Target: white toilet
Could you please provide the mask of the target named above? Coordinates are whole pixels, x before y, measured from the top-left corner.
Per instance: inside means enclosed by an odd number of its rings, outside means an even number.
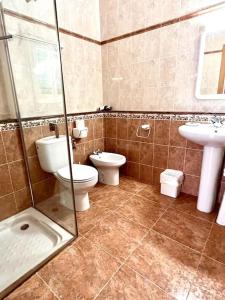
[[[36,141],[36,145],[39,161],[42,169],[47,172],[52,173],[66,189],[68,192],[71,184],[70,177],[70,172],[68,159],[67,142],[66,136],[60,136],[58,139],[54,136],[49,136]],[[75,203],[77,211],[83,211],[87,210],[90,206],[88,193],[91,188],[93,188],[98,181],[98,173],[96,169],[90,166],[83,165],[77,164],[72,164],[73,181],[75,196]],[[62,199],[63,205],[67,206],[68,208],[73,209],[71,201],[71,197],[68,197],[69,201],[66,201],[66,192],[64,195],[64,199]],[[70,139],[70,151],[72,157],[72,144]]]
[[[90,155],[90,159],[95,166],[97,167],[99,174],[99,181],[102,183],[110,185],[115,185],[113,186],[119,185],[119,167],[120,167],[126,163],[126,157],[122,155],[113,153],[102,152],[98,152],[98,153]]]

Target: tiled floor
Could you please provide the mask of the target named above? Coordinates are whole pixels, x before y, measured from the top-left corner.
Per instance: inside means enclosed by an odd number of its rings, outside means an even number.
[[[183,194],[176,200],[160,195],[157,187],[150,186],[140,183],[128,178],[122,178],[120,187],[112,187],[100,185],[91,192],[90,196],[92,205],[89,211],[82,213],[78,213],[78,221],[80,236],[73,244],[64,250],[10,295],[5,299],[33,300],[38,299],[50,300],[57,299],[73,300],[78,299],[159,299],[216,300],[225,299],[225,228],[215,224],[216,213],[208,214],[201,213],[196,210],[196,201],[194,197]]]

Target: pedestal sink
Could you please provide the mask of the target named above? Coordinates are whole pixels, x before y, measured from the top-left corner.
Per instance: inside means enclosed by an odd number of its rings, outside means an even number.
[[[218,182],[221,170],[223,160],[225,145],[225,126],[217,127],[210,124],[188,123],[179,127],[179,131],[180,135],[189,140],[197,144],[203,145],[204,147],[202,166],[201,173],[199,193],[197,204],[197,209],[203,212],[210,213],[213,209],[215,204],[217,192]]]

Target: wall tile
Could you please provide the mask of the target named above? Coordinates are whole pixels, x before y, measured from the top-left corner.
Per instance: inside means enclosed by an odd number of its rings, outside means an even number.
[[[3,145],[3,141],[1,131],[0,134],[0,164],[4,164],[6,161],[6,157],[5,150]]]
[[[1,221],[17,213],[17,211],[14,196],[15,195],[11,194],[6,196],[0,197],[0,208],[1,206],[0,215],[0,221]]]
[[[188,140],[187,143],[187,148],[196,149],[201,149],[199,150],[203,149],[203,146],[195,143]]]
[[[169,153],[168,164],[168,168],[178,170],[183,171],[184,163],[185,152],[185,148],[169,147]]]
[[[73,158],[75,163],[85,163],[86,156],[85,155],[85,144],[77,144],[75,149],[73,151]]]
[[[162,120],[156,120],[155,123],[154,139],[154,143],[164,145],[168,145],[169,143],[170,124],[170,121],[165,120],[161,121]]]
[[[41,127],[42,135],[44,137],[50,136],[54,136],[55,135],[54,131],[50,131],[49,126],[50,125],[45,125]]]
[[[168,146],[156,145],[154,145],[154,151],[153,166],[159,168],[167,168],[168,152]]]
[[[155,185],[159,185],[160,183],[160,175],[164,170],[165,169],[155,168],[154,166],[153,171],[153,184]]]
[[[101,118],[97,118],[96,120],[95,118],[94,125],[94,139],[96,139],[103,138],[104,134],[103,127],[103,119]]]
[[[16,204],[18,211],[21,211],[26,209],[32,206],[31,197],[30,192],[28,188],[25,188],[21,190],[15,192],[15,198]]]
[[[24,131],[24,137],[25,145],[27,152],[28,156],[33,156],[37,154],[36,149],[35,141],[43,137],[42,134],[41,127],[34,127],[32,128],[24,128],[23,133]]]
[[[184,172],[190,175],[194,175],[196,176],[200,175],[201,171],[202,158],[203,152],[198,150],[195,150],[187,149],[185,159]]]
[[[14,130],[10,131],[6,131],[2,132],[3,140],[6,152],[7,160],[9,162],[22,159],[23,158],[21,142],[20,137],[19,130]]]
[[[137,128],[140,126],[141,122],[141,121],[137,119],[128,119],[128,138],[129,140],[138,141],[141,139],[136,136]]]
[[[118,154],[121,154],[127,157],[128,153],[128,142],[124,140],[117,140],[117,150]]]
[[[8,165],[1,165],[0,168],[0,196],[3,196],[7,194],[12,193],[13,189],[11,182],[10,174],[9,172]]]
[[[28,161],[29,167],[31,178],[32,183],[36,183],[45,179],[51,176],[51,174],[44,171],[42,169],[40,165],[39,160],[37,156],[32,156],[34,157],[29,157]]]
[[[171,121],[170,130],[170,145],[174,146],[185,147],[187,143],[186,139],[182,137],[179,133],[178,128],[186,123],[187,122],[177,121]]]
[[[37,203],[45,200],[49,198],[54,195],[57,191],[58,187],[57,183],[57,179],[52,176],[52,177],[46,180],[33,184],[33,192],[35,203]]]
[[[153,168],[149,166],[140,164],[140,180],[141,182],[149,184],[153,184]]]
[[[117,141],[116,139],[106,138],[105,139],[105,151],[108,152],[116,153],[117,151]]]
[[[128,144],[128,156],[127,154],[128,161],[137,162],[139,162],[140,158],[140,143],[138,142],[129,141]]]
[[[105,133],[105,137],[110,138],[116,138],[117,131],[117,127],[116,126],[117,122],[112,118],[106,118],[105,120],[104,118]]]
[[[25,164],[23,160],[19,161],[13,162],[9,164],[9,168],[12,181],[13,189],[15,191],[22,189],[28,184],[27,177],[26,173]]]
[[[126,175],[134,178],[138,180],[140,180],[140,165],[137,163],[131,162],[127,162],[127,164]]]
[[[151,166],[153,165],[153,144],[141,143],[140,144],[140,163],[143,164]]]
[[[127,119],[116,119],[116,122],[117,126],[116,124],[117,132],[117,139],[123,139],[127,140],[128,136],[128,126],[127,128],[128,124]]]
[[[95,139],[94,142],[94,149],[96,150],[100,149],[98,150],[104,151],[104,138],[100,138],[102,139]]]
[[[182,192],[192,195],[197,196],[198,194],[200,178],[196,176],[185,175],[185,179],[182,187]]]

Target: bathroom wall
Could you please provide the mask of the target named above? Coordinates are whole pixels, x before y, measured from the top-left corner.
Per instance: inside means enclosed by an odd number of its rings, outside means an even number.
[[[104,102],[112,105],[115,110],[126,111],[171,111],[194,112],[222,112],[225,108],[225,100],[216,101],[198,100],[194,96],[197,71],[200,36],[204,26],[211,29],[223,24],[224,9],[193,11],[205,7],[209,4],[214,4],[221,1],[147,1],[100,1],[102,26],[103,85],[103,94]],[[138,34],[133,31],[143,29]]]
[[[193,195],[197,195],[199,186],[199,179],[201,167],[202,155],[202,147],[186,140],[179,135],[178,131],[178,127],[186,122],[171,119],[169,115],[151,118],[154,116],[141,115],[141,119],[131,115],[122,115],[116,118],[105,118],[105,147],[106,151],[119,152],[127,157],[127,163],[123,170],[126,175],[131,176],[145,183],[156,185],[160,183],[159,178],[161,172],[167,168],[177,169],[183,171],[185,175],[185,179],[182,191]],[[142,124],[149,124],[151,127],[151,132],[148,138],[146,131],[139,130],[138,134],[145,136],[142,138],[136,136],[138,127]]]
[[[0,208],[0,221],[13,215],[18,212],[23,210],[31,206],[31,197],[29,192],[28,183],[23,155],[19,130],[16,123],[2,123],[0,126]],[[58,182],[53,175],[45,172],[41,169],[38,158],[35,145],[35,141],[43,137],[55,134],[49,131],[48,122],[53,120],[35,120],[24,124],[24,135],[29,167],[31,176],[31,180],[35,202],[36,203],[46,200],[60,192],[59,186]],[[81,118],[85,119],[85,124],[88,128],[88,138],[77,140],[76,148],[73,150],[74,162],[86,164],[90,164],[89,155],[95,150],[104,150],[104,126],[103,115],[99,114],[93,114],[74,117],[70,117],[68,125],[69,133],[72,134],[72,128],[75,127],[75,118]],[[58,124],[60,134],[65,134],[65,124],[59,119],[54,119]]]
[[[102,103],[102,75],[101,48],[97,39],[100,39],[100,22],[98,1],[92,1],[90,6],[87,1],[81,1],[77,2],[69,1],[66,6],[64,1],[58,1],[59,22],[60,30],[60,39],[63,47],[62,54],[67,109],[68,113],[95,111]],[[40,92],[40,87],[38,84],[38,75],[41,65],[37,68],[38,61],[35,59],[37,51],[46,50],[47,55],[53,56],[54,46],[42,46],[43,49],[37,49],[41,47],[40,43],[36,43],[21,39],[15,37],[9,45],[18,96],[22,117],[34,117],[46,115],[53,115],[62,114],[62,95],[54,91],[47,96]],[[54,15],[53,7],[51,1],[46,8],[44,1],[33,2],[28,4],[24,1],[5,1],[4,5],[6,9],[5,14],[7,31],[44,40],[53,44],[57,44],[57,38],[54,26]],[[2,106],[0,119],[15,118],[15,114],[12,108],[8,106],[9,98],[3,90],[0,95]],[[51,67],[49,61],[45,64],[50,70],[57,65],[57,60]],[[60,86],[60,75],[55,79],[59,88]],[[71,16],[75,16],[74,23]],[[74,11],[75,15],[70,13]],[[23,57],[20,53],[24,53]],[[57,70],[59,74],[59,66]],[[5,66],[4,73],[7,67]]]
[[[0,209],[0,221],[12,215],[29,207],[31,202],[30,197],[29,191],[27,187],[27,179],[24,164],[23,156],[21,146],[20,138],[18,130],[9,130],[5,131],[0,131]]]
[[[99,117],[98,115],[94,115],[89,119],[85,119],[85,124],[88,128],[88,137],[86,138],[81,139],[77,139],[76,144],[77,142],[76,147],[73,151],[74,155],[74,162],[76,163],[87,164],[91,164],[90,160],[89,159],[89,155],[91,154],[98,149],[103,151],[105,150],[104,137],[104,120],[103,116]],[[76,126],[75,122],[71,123],[72,127],[76,127]]]

